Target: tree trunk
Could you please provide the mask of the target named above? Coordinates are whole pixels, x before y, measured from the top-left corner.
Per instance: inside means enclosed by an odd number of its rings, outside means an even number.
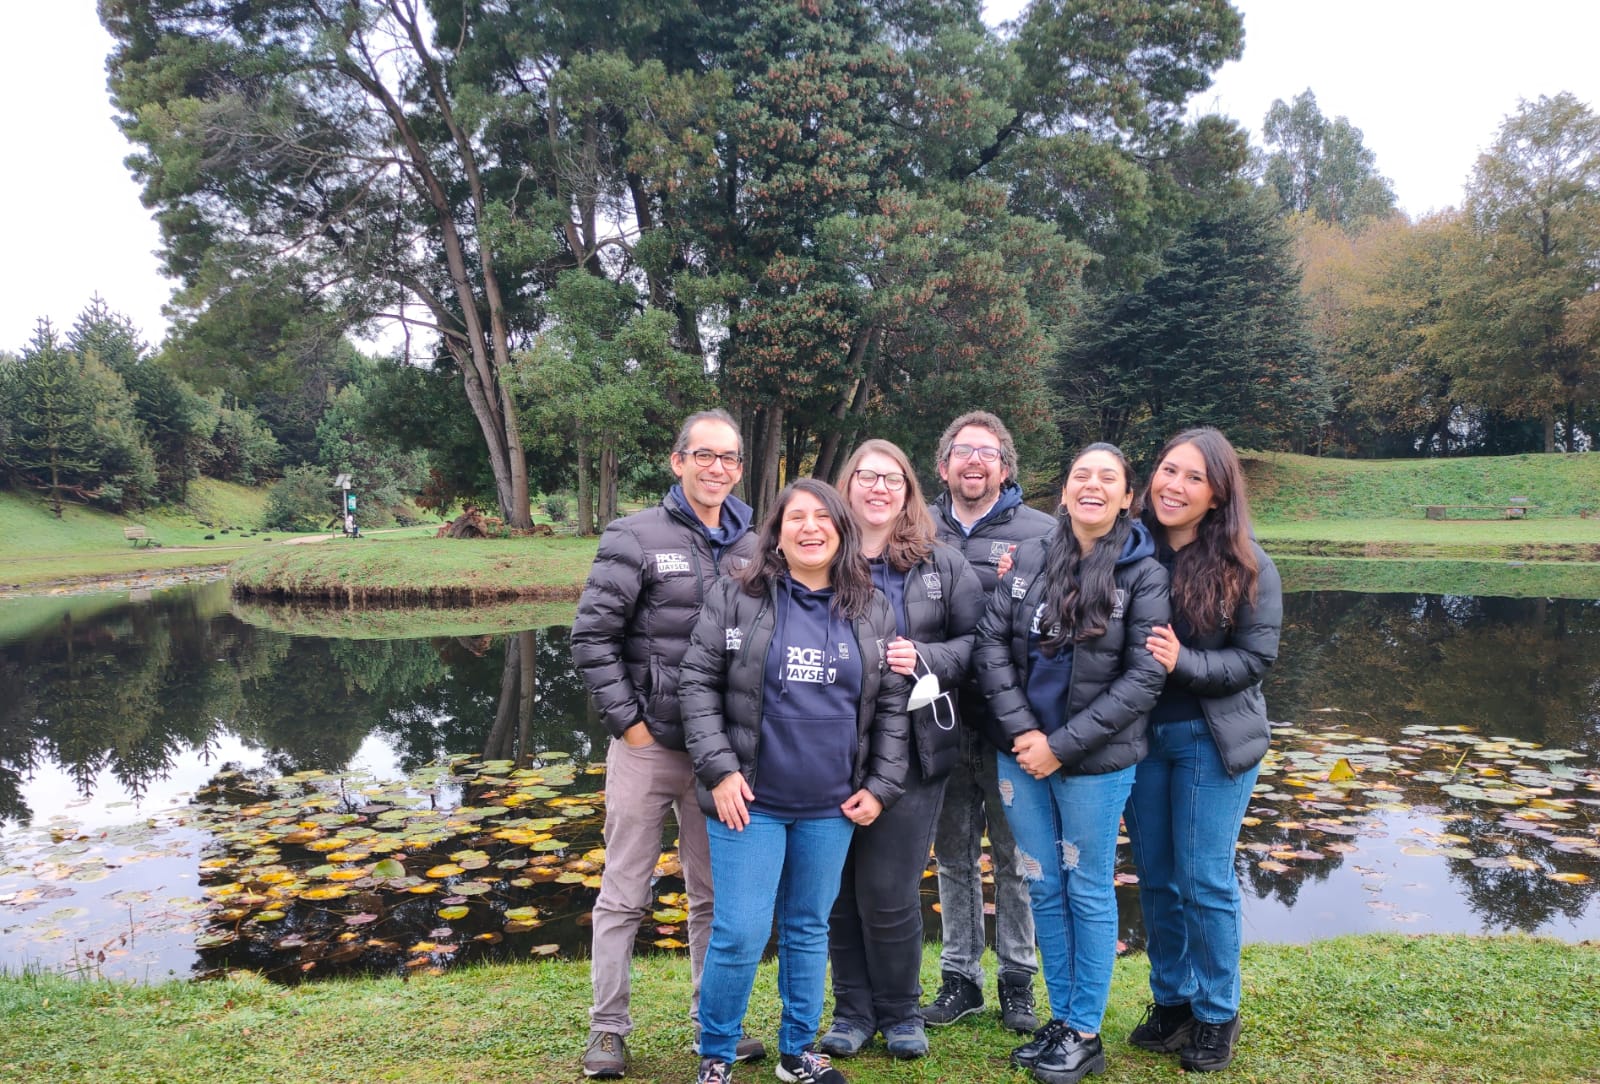
[[[1551,453],[1556,452],[1555,427],[1555,414],[1553,410],[1546,409],[1543,413],[1544,452]]]
[[[594,534],[594,514],[590,459],[587,444],[580,440],[578,447],[578,462],[577,466],[578,490],[577,528],[579,536],[588,536]]]
[[[757,520],[762,519],[773,505],[780,487],[778,482],[782,448],[784,412],[782,407],[773,406],[756,412],[753,435],[751,442],[756,468],[750,498]]]

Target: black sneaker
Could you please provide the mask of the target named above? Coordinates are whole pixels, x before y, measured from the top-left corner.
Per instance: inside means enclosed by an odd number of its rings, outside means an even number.
[[[764,1044],[760,1039],[750,1035],[747,1031],[743,1031],[736,1044],[734,1062],[754,1061],[764,1059],[766,1051]],[[701,1054],[700,1035],[697,1029],[692,1049],[697,1056]]]
[[[1032,1033],[1040,1026],[1034,1011],[1034,994],[1031,975],[1015,976],[1000,975],[998,982],[999,1012],[1003,1026],[1009,1030],[1023,1034]]]
[[[1186,1071],[1213,1072],[1223,1070],[1233,1061],[1234,1049],[1242,1028],[1240,1017],[1237,1013],[1228,1021],[1217,1025],[1196,1020],[1194,1024],[1189,1042],[1184,1045],[1180,1053],[1180,1067]]]
[[[1147,1008],[1141,1021],[1129,1035],[1128,1042],[1132,1045],[1152,1052],[1171,1053],[1179,1051],[1189,1039],[1195,1023],[1190,1004],[1186,1002],[1175,1005],[1165,1006],[1152,1002]]]
[[[1032,1075],[1044,1084],[1075,1084],[1087,1075],[1106,1072],[1106,1063],[1102,1045],[1098,1035],[1085,1038],[1068,1026],[1057,1041],[1046,1049],[1031,1067]]]
[[[712,1059],[708,1058],[702,1060],[697,1077],[696,1084],[731,1084],[731,1068],[728,1063],[719,1059]]]
[[[1033,1039],[1015,1048],[1010,1054],[1010,1064],[1015,1067],[1030,1068],[1052,1046],[1060,1040],[1065,1032],[1070,1030],[1063,1020],[1053,1019],[1035,1031]]]
[[[979,986],[962,976],[948,972],[942,974],[942,986],[935,998],[921,1009],[925,1024],[932,1026],[946,1026],[981,1010],[985,1002]]]
[[[618,1079],[624,1076],[626,1064],[626,1045],[622,1036],[614,1032],[606,1031],[591,1033],[582,1058],[582,1073],[588,1079]]]
[[[839,1070],[832,1068],[829,1057],[818,1053],[808,1047],[799,1055],[781,1055],[776,1072],[777,1077],[788,1084],[847,1084],[847,1079]]]

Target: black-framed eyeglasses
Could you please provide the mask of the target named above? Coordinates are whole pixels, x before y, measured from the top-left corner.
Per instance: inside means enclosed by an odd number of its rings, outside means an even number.
[[[744,459],[742,454],[735,452],[718,453],[707,448],[699,448],[684,451],[679,454],[691,459],[697,465],[701,467],[709,467],[719,459],[724,469],[731,471],[738,469],[742,466]]]
[[[853,477],[865,488],[871,489],[881,480],[888,491],[899,491],[905,488],[907,477],[904,473],[896,472],[880,472],[868,469],[858,469],[853,472]]]
[[[990,464],[998,462],[1002,456],[1001,449],[991,446],[978,446],[962,443],[952,444],[950,451],[950,459],[965,459],[976,457],[983,463]]]

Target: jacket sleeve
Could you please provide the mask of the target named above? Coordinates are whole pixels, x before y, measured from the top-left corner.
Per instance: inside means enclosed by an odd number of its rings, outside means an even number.
[[[1120,663],[1121,672],[1081,710],[1073,714],[1062,728],[1049,735],[1051,749],[1064,766],[1072,767],[1112,740],[1152,710],[1167,678],[1166,670],[1144,646],[1153,626],[1170,621],[1170,602],[1167,572],[1151,557],[1143,560],[1130,581],[1124,619],[1125,626]]]
[[[976,574],[965,558],[951,548],[940,546],[935,551],[934,560],[944,584],[945,617],[944,640],[937,642],[915,641],[917,650],[939,681],[941,688],[949,690],[958,687],[970,671],[977,626],[984,613],[986,599]]]
[[[697,777],[708,790],[740,767],[737,755],[729,742],[724,715],[724,697],[728,665],[725,628],[738,586],[728,579],[716,583],[708,593],[692,634],[679,674],[678,693],[686,749]]]
[[[636,689],[623,659],[622,647],[643,591],[643,551],[634,533],[618,521],[605,529],[579,603],[570,636],[574,667],[579,671],[608,731],[616,737],[645,717],[645,705],[640,690]]]
[[[866,776],[862,784],[887,809],[902,795],[908,775],[912,752],[909,719],[906,706],[910,688],[909,679],[888,669],[881,648],[876,660],[880,673],[872,723],[869,732],[869,752]],[[877,640],[886,645],[896,632],[896,624],[885,600],[877,596],[866,623],[873,628]]]
[[[1169,680],[1200,697],[1216,697],[1238,693],[1261,681],[1265,671],[1276,660],[1282,621],[1281,579],[1271,559],[1257,547],[1256,553],[1259,571],[1255,604],[1243,603],[1235,610],[1235,619],[1224,646],[1209,650],[1183,646]]]
[[[976,632],[973,664],[979,688],[995,723],[1006,737],[1014,738],[1028,731],[1041,729],[1027,701],[1022,679],[1011,653],[1013,613],[1018,601],[1013,599],[1006,583],[1001,581],[989,596],[986,609]]]

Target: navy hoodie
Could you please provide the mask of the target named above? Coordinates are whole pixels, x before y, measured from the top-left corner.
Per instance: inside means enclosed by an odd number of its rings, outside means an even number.
[[[673,485],[669,492],[669,497],[675,506],[692,522],[701,528],[712,547],[714,554],[720,557],[721,551],[734,543],[750,529],[753,513],[751,507],[737,497],[729,495],[722,502],[719,527],[713,529],[705,526],[689,503],[680,483]]]
[[[1051,657],[1040,651],[1040,640],[1052,630],[1041,628],[1045,603],[1041,602],[1034,615],[1029,637],[1029,669],[1026,688],[1027,700],[1044,733],[1048,735],[1062,728],[1066,722],[1074,653],[1070,644]],[[1114,564],[1119,567],[1156,554],[1154,538],[1141,520],[1134,519],[1122,552]]]
[[[813,591],[785,577],[764,672],[761,728],[755,777],[759,782],[752,809],[780,818],[816,818],[842,815],[840,805],[851,796],[856,747],[862,664],[851,621],[833,613],[833,590]]]

